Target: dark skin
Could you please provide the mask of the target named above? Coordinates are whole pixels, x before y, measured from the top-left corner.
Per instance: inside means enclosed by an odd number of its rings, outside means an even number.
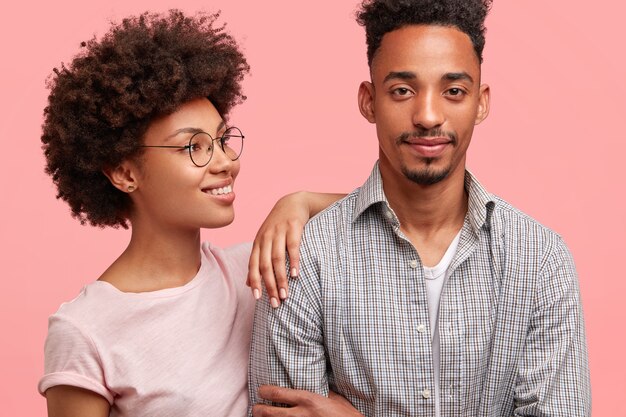
[[[313,394],[307,391],[290,389],[274,386],[261,386],[258,392],[259,396],[264,399],[270,401],[289,405],[289,408],[275,407],[263,404],[258,404],[253,406],[252,413],[254,417],[311,417],[315,416],[334,417],[363,417],[352,405],[350,402],[343,397],[331,391],[328,398]]]
[[[255,299],[260,299],[262,292],[262,285],[264,285],[272,306],[276,308],[288,297],[288,278],[285,266],[286,260],[286,251],[289,255],[290,267],[289,276],[293,278],[298,277],[300,252],[299,252],[301,233],[311,213],[317,213],[344,196],[346,194],[315,194],[315,198],[311,198],[311,193],[305,192],[296,192],[279,199],[267,219],[261,226],[255,238],[252,249],[248,269],[248,275],[246,284],[251,288]],[[271,221],[274,219],[289,219],[281,222]],[[296,211],[302,212],[298,216]]]
[[[204,167],[194,166],[187,153],[165,148],[149,150],[139,164],[136,160],[125,160],[119,166],[104,172],[112,185],[130,196],[134,205],[130,217],[133,232],[128,247],[99,278],[124,292],[150,292],[185,285],[197,273],[200,263],[200,229],[225,227],[234,217],[234,189],[218,195],[205,190],[234,186],[241,160],[232,161],[222,149],[215,150],[210,162]],[[198,130],[209,132],[217,137],[224,132],[223,119],[209,100],[202,98],[187,102],[175,112],[152,121],[143,139],[147,145],[186,144],[188,132]],[[92,391],[70,386],[55,386],[46,391],[49,415],[55,417],[102,417],[110,415],[110,404],[104,397]],[[273,211],[265,222],[269,230],[277,230],[298,240],[305,222],[313,214],[309,210],[314,208],[318,211],[334,199],[330,196],[305,193],[296,199],[286,197],[282,199],[281,210]],[[344,415],[345,403],[329,399],[317,394],[300,392],[293,394],[280,391],[294,407],[292,411],[298,415],[327,417],[334,409],[337,416]],[[277,238],[283,254],[287,237],[283,235]],[[170,205],[175,200],[181,207],[174,211]]]
[[[376,125],[379,142],[379,163],[385,193],[392,208],[399,218],[402,231],[415,247],[425,265],[432,266],[437,264],[462,226],[467,209],[467,196],[464,190],[465,158],[474,127],[487,117],[489,106],[489,86],[480,84],[480,65],[469,37],[458,29],[429,25],[412,25],[385,34],[372,63],[372,81],[362,83],[359,89],[359,108],[365,118]],[[322,415],[335,416],[324,408],[331,405],[343,416],[361,415],[342,397],[330,397],[328,402],[305,391],[288,391],[283,388],[263,386],[258,391],[263,399],[285,404],[308,404]],[[257,404],[253,409],[254,417],[310,416],[310,411],[299,407],[283,408]],[[433,184],[417,184],[411,177],[437,177],[443,174],[445,178]],[[413,132],[432,132],[419,139],[411,136]],[[400,140],[404,133],[409,133],[408,138]]]
[[[103,397],[91,391],[71,386],[59,385],[46,390],[48,417],[71,417],[76,416],[105,417],[109,416],[110,405],[108,401]]]
[[[392,208],[399,218],[402,231],[412,243],[426,266],[434,266],[440,261],[449,245],[462,226],[467,209],[467,196],[464,190],[464,179],[466,152],[470,143],[474,126],[486,119],[489,108],[489,86],[480,83],[480,65],[469,36],[455,28],[431,25],[412,25],[387,33],[374,57],[371,68],[372,82],[362,82],[359,91],[359,105],[361,113],[371,123],[375,123],[379,142],[380,169],[385,193]],[[436,183],[418,183],[413,178],[436,178],[445,177]]]
[[[262,404],[258,404],[253,407],[253,417],[363,417],[344,397],[331,392],[328,398],[307,391],[290,389],[273,386],[262,386],[259,390],[259,395],[266,400],[289,405],[289,408],[277,407]],[[80,388],[61,385],[47,389],[46,394],[49,417],[76,417],[80,416],[105,417],[109,416],[110,406],[107,400],[99,394]]]

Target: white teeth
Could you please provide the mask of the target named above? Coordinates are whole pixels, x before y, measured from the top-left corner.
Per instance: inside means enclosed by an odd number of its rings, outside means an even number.
[[[220,195],[227,194],[232,192],[232,185],[228,185],[230,186],[227,186],[220,188],[211,189],[210,192],[213,195]]]

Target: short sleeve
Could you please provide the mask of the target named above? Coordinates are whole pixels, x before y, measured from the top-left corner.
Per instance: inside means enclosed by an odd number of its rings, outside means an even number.
[[[241,243],[224,249],[225,254],[227,259],[228,259],[230,268],[236,276],[240,276],[247,277],[249,259],[251,254],[252,247],[251,243],[245,242],[247,243]],[[244,280],[245,283],[245,277]]]
[[[97,393],[105,398],[113,405],[114,394],[107,389],[101,360],[93,342],[81,329],[68,318],[58,314],[50,316],[48,333],[45,345],[45,368],[44,375],[39,382],[38,387],[39,392],[44,396],[47,389],[60,385],[66,385],[85,389]]]

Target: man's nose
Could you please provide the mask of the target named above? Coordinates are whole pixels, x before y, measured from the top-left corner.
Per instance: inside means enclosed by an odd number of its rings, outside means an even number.
[[[413,117],[413,125],[421,128],[425,130],[429,130],[434,128],[439,127],[443,124],[445,118],[443,113],[442,104],[443,97],[434,91],[422,91],[416,96]]]

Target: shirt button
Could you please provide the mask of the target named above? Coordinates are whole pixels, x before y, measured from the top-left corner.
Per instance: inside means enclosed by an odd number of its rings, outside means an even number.
[[[393,215],[391,211],[390,210],[386,210],[385,212],[385,216],[389,219],[392,219]]]
[[[431,393],[429,389],[424,389],[421,394],[422,394],[423,398],[428,399],[431,397]]]
[[[423,324],[419,324],[417,327],[418,332],[423,333],[426,331],[426,326]]]
[[[411,260],[409,264],[411,268],[415,269],[416,267],[417,269],[418,264],[417,260]]]

